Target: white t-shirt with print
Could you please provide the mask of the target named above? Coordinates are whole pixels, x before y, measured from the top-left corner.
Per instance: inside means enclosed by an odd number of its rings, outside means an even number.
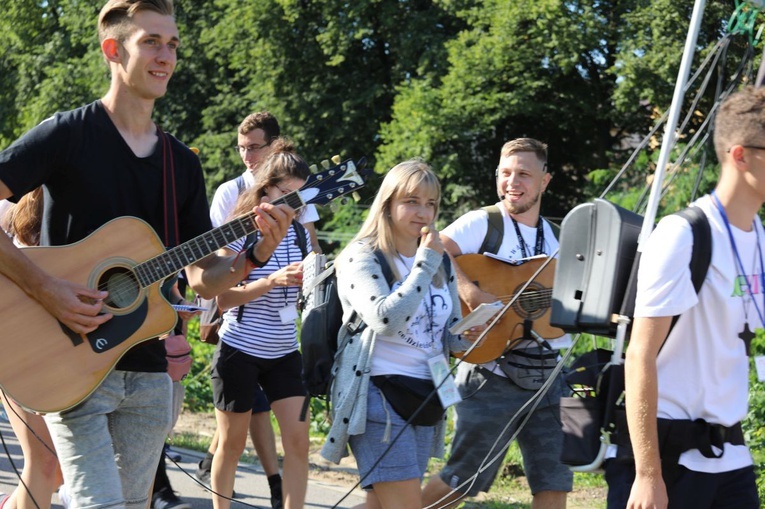
[[[658,418],[701,420],[729,426],[743,420],[747,414],[749,364],[744,343],[739,336],[747,321],[752,331],[761,324],[754,298],[761,312],[765,312],[764,292],[760,284],[762,270],[757,242],[765,240],[765,233],[759,223],[756,231],[745,232],[733,226],[731,228],[744,270],[743,276],[734,256],[726,226],[711,197],[706,195],[694,203],[707,214],[712,232],[712,258],[706,278],[698,296],[692,284],[689,265],[692,249],[693,236],[689,222],[676,215],[664,217],[644,245],[639,270],[635,317],[659,317],[681,315],[668,337],[657,358],[658,382]],[[698,450],[688,451],[681,456],[680,463],[691,470],[709,473],[725,472],[752,465],[752,459],[747,447],[726,444],[724,455],[718,459],[705,458]],[[746,279],[750,282],[753,295],[749,295]]]
[[[424,379],[431,379],[428,360],[436,356],[443,356],[443,344],[442,340],[446,323],[452,311],[452,303],[447,283],[440,288],[432,284],[419,306],[414,312],[406,330],[402,331],[396,336],[377,335],[371,365],[370,375],[399,374]],[[396,257],[395,261],[398,272],[405,279],[411,268],[415,257]],[[392,287],[393,292],[401,286],[401,281],[396,281]]]

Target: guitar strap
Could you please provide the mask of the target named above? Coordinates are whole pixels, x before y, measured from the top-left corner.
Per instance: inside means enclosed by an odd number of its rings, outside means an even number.
[[[157,128],[162,145],[163,174],[164,208],[164,242],[166,248],[174,247],[179,244],[180,237],[177,216],[177,204],[174,169],[174,161],[169,138],[167,134],[163,132],[158,125]]]

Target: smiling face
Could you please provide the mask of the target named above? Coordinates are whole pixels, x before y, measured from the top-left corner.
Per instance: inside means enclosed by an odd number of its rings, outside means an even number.
[[[541,195],[547,187],[551,177],[545,170],[544,163],[538,158],[534,152],[517,152],[511,155],[501,157],[497,170],[497,192],[503,204],[511,215],[521,222],[527,221],[535,225],[539,215]]]
[[[393,235],[397,245],[408,245],[415,244],[421,235],[421,229],[425,226],[430,226],[435,219],[437,209],[438,197],[437,192],[426,185],[419,185],[412,192],[395,196],[390,202],[390,217]]]
[[[265,130],[257,128],[250,131],[245,134],[239,133],[237,139],[238,151],[241,158],[248,170],[254,173],[266,158],[268,156],[270,147],[268,145]]]
[[[134,14],[131,21],[132,29],[122,42],[110,38],[102,41],[102,48],[112,70],[113,78],[125,85],[136,95],[141,98],[153,100],[163,96],[167,90],[167,86],[177,64],[177,49],[180,43],[177,26],[172,16],[160,14],[152,11],[141,11]]]

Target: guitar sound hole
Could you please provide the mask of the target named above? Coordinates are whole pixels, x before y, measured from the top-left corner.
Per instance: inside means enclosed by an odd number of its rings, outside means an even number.
[[[137,281],[133,272],[125,268],[118,267],[107,270],[102,276],[99,282],[99,289],[110,292],[105,303],[112,308],[126,308],[135,302],[138,298],[140,294],[140,286]]]
[[[513,308],[518,315],[523,318],[529,320],[536,320],[545,314],[549,305],[549,298],[545,298],[545,288],[538,284],[532,282],[523,293],[516,301]],[[522,287],[518,287],[515,293]]]

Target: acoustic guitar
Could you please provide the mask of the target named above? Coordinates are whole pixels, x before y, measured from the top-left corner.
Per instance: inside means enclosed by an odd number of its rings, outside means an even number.
[[[0,306],[3,330],[0,340],[0,388],[24,407],[42,413],[62,411],[77,405],[95,390],[129,349],[140,343],[169,332],[176,324],[177,314],[160,292],[161,282],[184,267],[255,231],[254,214],[249,213],[169,250],[146,222],[134,217],[120,217],[107,223],[80,242],[64,246],[23,248],[23,253],[51,275],[93,288],[105,289],[110,293],[104,303],[105,312],[113,314],[113,318],[89,334],[77,334],[62,324],[9,279],[0,274]],[[309,203],[322,204],[360,189],[365,183],[361,173],[366,163],[362,158],[358,163],[348,160],[324,171],[311,175],[300,189],[274,201],[299,209]]]
[[[524,322],[529,319],[533,331],[544,339],[551,339],[563,336],[564,330],[551,326],[549,320],[555,265],[555,260],[551,261],[526,289],[521,295],[517,293],[547,259],[542,258],[529,260],[520,265],[513,265],[479,254],[470,254],[457,257],[455,261],[468,277],[472,281],[482,290],[495,296],[505,304],[518,295],[515,302],[473,350],[463,359],[469,362],[479,364],[494,360],[501,356],[511,342],[524,336]],[[462,311],[465,316],[471,311],[463,300]]]

